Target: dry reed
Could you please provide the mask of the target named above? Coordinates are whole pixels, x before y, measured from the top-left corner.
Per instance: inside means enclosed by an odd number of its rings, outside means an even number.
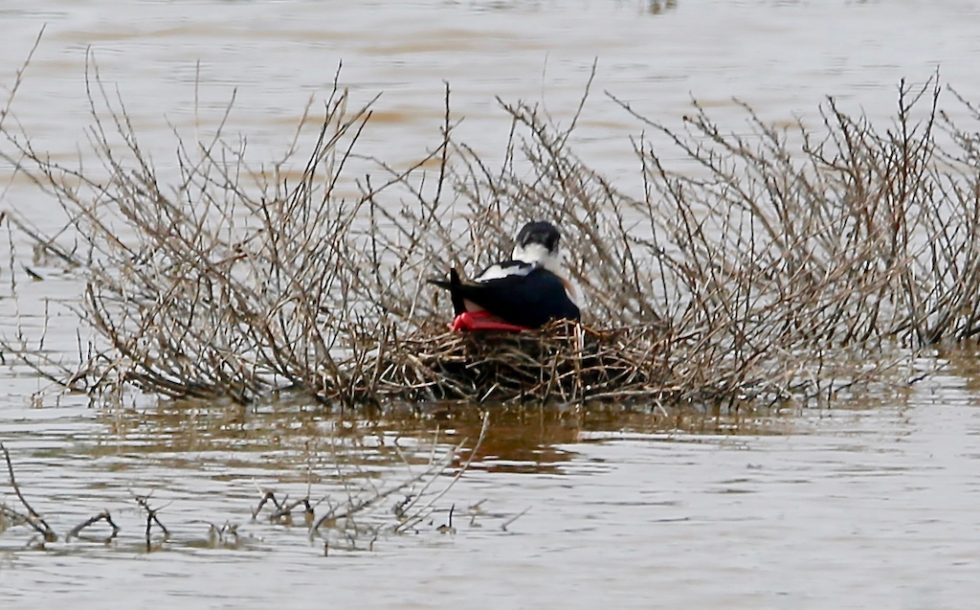
[[[224,137],[221,124],[208,142],[177,140],[178,179],[166,185],[141,147],[123,106],[106,93],[96,69],[90,68],[91,148],[103,164],[99,170],[74,169],[56,163],[4,123],[5,157],[55,198],[68,217],[73,244],[40,235],[13,210],[8,218],[86,280],[79,316],[101,341],[58,376],[66,386],[96,394],[131,385],[170,397],[225,397],[248,403],[274,389],[291,388],[326,402],[349,406],[392,399],[677,401],[776,401],[828,396],[841,387],[878,376],[914,351],[941,341],[973,341],[980,333],[980,144],[975,132],[960,129],[939,110],[940,88],[935,79],[914,90],[903,82],[898,89],[898,113],[885,131],[840,109],[832,98],[823,105],[821,127],[776,128],[744,106],[750,129],[746,135],[725,132],[699,105],[678,131],[647,118],[623,100],[611,99],[695,165],[679,173],[666,168],[661,151],[642,135],[632,141],[641,171],[640,197],[628,195],[577,157],[570,146],[578,114],[563,128],[534,105],[500,103],[513,125],[502,166],[490,169],[473,149],[454,138],[448,86],[440,142],[417,163],[402,170],[371,158],[376,171],[356,181],[345,173],[372,113],[373,100],[357,108],[336,81],[298,180],[287,176],[296,165],[301,128],[284,158],[259,168],[247,164],[243,148]],[[459,335],[445,330],[450,304],[424,281],[456,264],[472,270],[505,255],[516,228],[529,219],[548,219],[562,227],[568,272],[581,289],[586,313],[582,326],[562,324],[522,335]],[[358,196],[341,196],[340,184],[357,187]],[[973,119],[980,114],[963,100]]]

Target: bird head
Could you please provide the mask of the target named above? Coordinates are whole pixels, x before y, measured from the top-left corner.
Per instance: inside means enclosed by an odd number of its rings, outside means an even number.
[[[560,270],[560,259],[558,251],[560,236],[557,228],[549,222],[543,221],[534,221],[524,225],[517,235],[516,243],[512,255],[512,259],[532,264],[538,264],[555,273]]]

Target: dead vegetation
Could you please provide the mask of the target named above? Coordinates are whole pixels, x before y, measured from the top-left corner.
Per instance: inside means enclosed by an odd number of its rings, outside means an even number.
[[[362,132],[370,127],[373,100],[359,106],[336,83],[325,104],[325,117],[311,142],[297,136],[284,159],[252,167],[237,139],[226,139],[220,126],[209,141],[187,141],[177,134],[177,176],[166,182],[142,148],[121,101],[109,97],[94,67],[89,77],[92,124],[90,141],[101,168],[68,168],[31,147],[30,137],[3,123],[3,155],[56,200],[70,222],[58,239],[38,234],[13,210],[8,219],[86,281],[77,314],[99,339],[70,366],[38,366],[67,387],[99,395],[131,385],[170,397],[229,397],[244,404],[283,387],[346,406],[393,399],[721,402],[808,400],[882,375],[926,345],[977,340],[980,326],[980,137],[958,127],[939,109],[941,88],[934,78],[921,87],[898,86],[898,114],[884,130],[844,111],[830,98],[822,108],[823,125],[779,128],[766,124],[745,105],[748,133],[726,132],[698,105],[676,130],[611,96],[648,134],[633,139],[641,185],[635,196],[588,167],[570,148],[577,115],[564,128],[534,105],[500,103],[512,122],[504,163],[491,169],[472,148],[455,138],[448,86],[441,141],[410,168],[395,168],[373,158],[374,172],[358,179],[346,174]],[[550,219],[562,228],[568,271],[583,293],[584,325],[557,325],[536,334],[463,336],[445,331],[451,307],[425,280],[457,264],[470,271],[506,255],[516,228],[529,219]],[[663,161],[665,146],[689,159],[683,171],[672,171]],[[7,340],[5,350],[24,353],[24,344]],[[961,99],[974,120],[980,113]]]

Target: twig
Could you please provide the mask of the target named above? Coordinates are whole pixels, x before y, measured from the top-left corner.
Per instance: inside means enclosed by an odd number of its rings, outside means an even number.
[[[15,478],[14,471],[8,450],[1,441],[0,448],[3,452],[9,475],[11,485],[16,495],[27,512],[26,516],[17,515],[38,532],[46,542],[53,542],[57,540],[57,535],[43,518],[36,512],[23,495]],[[12,509],[7,509],[13,512]]]
[[[502,531],[508,531],[508,527],[514,522],[528,512],[532,507],[528,506],[520,512],[515,515],[509,519],[500,526]]]
[[[66,536],[66,542],[73,538],[79,538],[82,531],[98,522],[103,520],[111,526],[112,530],[110,535],[104,539],[107,542],[115,538],[120,530],[120,528],[113,520],[108,510],[105,510],[100,513],[90,518],[73,528]]]
[[[165,540],[169,539],[170,532],[159,519],[157,514],[162,508],[155,509],[151,508],[148,502],[150,496],[141,496],[134,494],[134,499],[140,507],[144,509],[147,513],[145,533],[146,548],[148,552],[152,551],[152,547],[151,530],[154,523],[161,529]]]

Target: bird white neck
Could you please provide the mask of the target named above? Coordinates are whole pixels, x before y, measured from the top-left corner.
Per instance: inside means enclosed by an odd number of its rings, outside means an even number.
[[[530,264],[539,265],[556,274],[560,274],[561,267],[559,258],[556,253],[550,252],[544,245],[537,243],[531,243],[524,246],[516,245],[511,256],[515,260]]]

